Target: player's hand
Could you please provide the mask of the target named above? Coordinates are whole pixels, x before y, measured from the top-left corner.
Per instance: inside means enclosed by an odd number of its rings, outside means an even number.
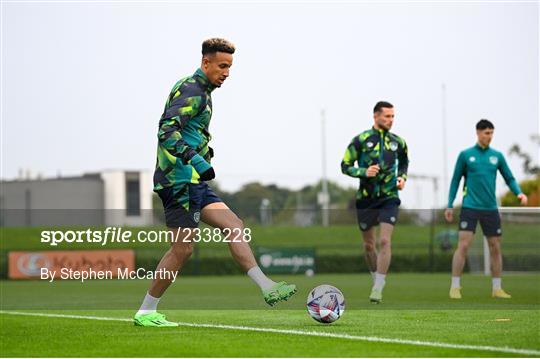
[[[209,181],[215,178],[215,172],[213,168],[211,166],[209,169],[204,172],[200,174],[200,179],[203,181]]]
[[[405,186],[405,181],[402,177],[398,177],[397,180],[397,188],[398,190],[402,190]]]
[[[214,178],[215,178],[215,173],[212,167],[203,157],[198,154],[196,154],[191,158],[190,163],[198,174],[199,174],[199,178],[203,181],[208,181]]]
[[[369,166],[366,171],[366,176],[369,177],[373,177],[377,176],[378,172],[379,172],[380,168],[378,164],[370,166]]]
[[[526,206],[528,202],[528,197],[524,194],[522,193],[517,196],[517,197],[520,201],[520,203],[522,206]]]
[[[453,209],[451,208],[447,208],[444,213],[444,216],[447,222],[450,223],[453,221]]]

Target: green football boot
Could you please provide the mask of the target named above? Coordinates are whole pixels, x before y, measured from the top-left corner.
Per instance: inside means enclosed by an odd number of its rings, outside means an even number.
[[[178,323],[173,322],[166,320],[165,315],[157,312],[152,313],[139,315],[135,315],[134,320],[134,326],[153,327],[177,327]]]
[[[285,282],[278,282],[273,287],[268,290],[264,290],[262,291],[265,302],[271,306],[273,306],[280,301],[284,301],[288,300],[291,296],[297,292],[296,286],[293,284],[288,284]]]

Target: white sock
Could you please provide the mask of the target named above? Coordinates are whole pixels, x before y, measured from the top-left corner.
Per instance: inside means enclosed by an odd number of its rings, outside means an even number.
[[[460,288],[460,277],[458,276],[452,276],[451,279],[451,288]]]
[[[376,289],[382,291],[385,285],[385,279],[386,275],[376,272],[375,275],[375,279],[373,289]]]
[[[263,290],[267,290],[269,289],[277,283],[273,281],[266,276],[258,266],[255,266],[248,270],[247,275]]]
[[[375,282],[375,273],[377,272],[371,272],[370,270],[370,273],[372,277],[373,283]]]
[[[141,315],[148,314],[156,312],[158,303],[159,303],[160,299],[161,298],[156,298],[147,293],[139,310],[136,314],[137,315]]]
[[[501,278],[492,278],[492,286],[493,290],[501,289],[502,282]]]

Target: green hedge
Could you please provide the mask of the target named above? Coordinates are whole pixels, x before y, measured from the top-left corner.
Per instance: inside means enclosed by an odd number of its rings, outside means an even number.
[[[431,261],[428,254],[393,254],[390,269],[393,272],[447,272],[451,271],[452,253],[436,253]],[[362,254],[345,256],[338,254],[334,255],[316,255],[316,273],[359,273],[368,271],[364,258]],[[215,275],[240,274],[241,270],[230,256],[199,259],[195,253],[185,266],[183,272],[187,274]],[[540,255],[535,254],[527,255],[512,255],[504,256],[503,261],[506,267],[516,271],[540,271]],[[155,269],[163,252],[159,251],[148,250],[143,252],[137,250],[136,263],[137,267],[142,267],[148,269]],[[466,264],[465,272],[469,270]]]
[[[417,254],[403,255],[396,254],[392,255],[391,272],[449,272],[451,268],[452,253],[435,254],[431,262],[427,254],[421,255]],[[187,275],[218,275],[241,274],[241,270],[230,256],[225,256],[198,258],[196,252],[183,268],[182,272]],[[368,271],[363,255],[316,255],[316,273],[364,273]],[[515,271],[540,271],[540,256],[535,254],[527,255],[512,255],[504,256],[503,261],[506,268],[511,268]],[[136,253],[136,267],[151,270],[155,269],[164,252],[162,249],[157,250],[151,249],[138,249]],[[7,279],[7,252],[3,251],[0,255],[0,279]]]
[[[431,269],[430,260],[428,255],[393,255],[391,266],[391,270],[395,272],[428,272],[432,270],[439,272],[449,271],[451,267],[452,254],[436,254],[433,259],[433,269]],[[218,275],[235,274],[243,273],[230,256],[210,258],[198,258],[195,252],[183,269],[184,274]],[[354,273],[367,272],[368,270],[362,254],[345,256],[337,254],[338,255],[316,255],[316,273]],[[162,251],[146,250],[136,252],[136,266],[151,270],[155,269],[163,253]]]
[[[0,252],[0,279],[5,279],[7,278],[8,268],[8,258],[7,251],[4,251]]]

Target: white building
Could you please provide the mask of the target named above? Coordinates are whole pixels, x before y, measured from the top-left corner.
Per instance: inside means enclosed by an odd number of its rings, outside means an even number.
[[[0,224],[6,226],[83,225],[130,226],[152,225],[153,221],[152,202],[152,178],[147,172],[134,171],[108,170],[97,173],[88,173],[78,177],[61,177],[45,179],[22,179],[6,181],[2,181],[0,187]]]

